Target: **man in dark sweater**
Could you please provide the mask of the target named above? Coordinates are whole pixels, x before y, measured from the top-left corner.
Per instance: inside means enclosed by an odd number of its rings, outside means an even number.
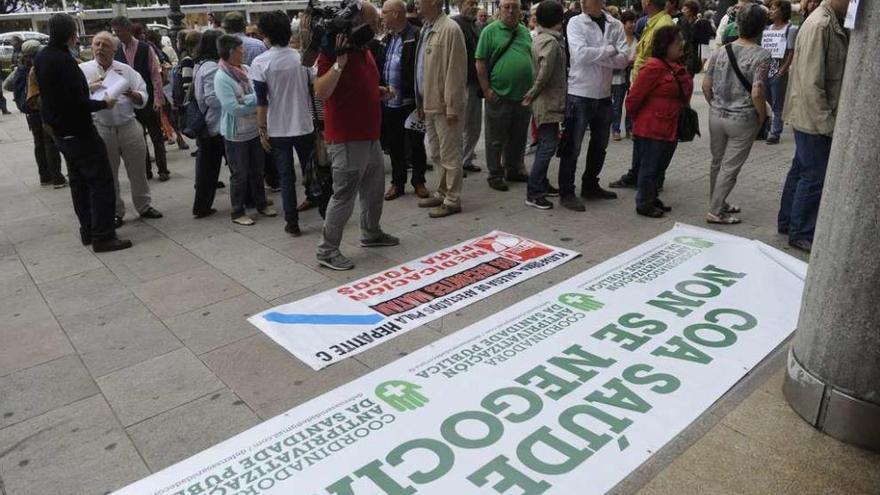
[[[55,14],[49,20],[49,45],[37,55],[34,63],[37,82],[41,93],[41,116],[51,130],[59,149],[67,162],[70,187],[75,211],[79,220],[81,240],[84,245],[91,244],[95,252],[115,251],[132,247],[131,241],[117,239],[114,226],[115,200],[114,181],[104,142],[100,138],[93,123],[91,112],[112,108],[116,103],[115,98],[107,97],[102,101],[90,100],[90,92],[85,78],[69,50],[76,42],[76,24],[73,18],[66,14]]]
[[[451,17],[459,26],[464,36],[468,59],[467,98],[464,122],[464,130],[462,155],[464,171],[480,172],[480,166],[474,165],[475,151],[481,134],[482,122],[482,109],[483,103],[475,63],[475,53],[477,44],[479,40],[480,30],[476,23],[476,17],[478,10],[478,0],[461,0],[459,5],[460,9],[460,14]]]

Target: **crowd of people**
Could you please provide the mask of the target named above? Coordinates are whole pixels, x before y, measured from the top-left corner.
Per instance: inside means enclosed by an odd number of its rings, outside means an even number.
[[[459,0],[457,16],[446,16],[441,0],[385,0],[380,11],[369,2],[356,2],[350,30],[313,37],[310,11],[293,20],[284,11],[262,13],[254,27],[237,11],[225,15],[221,29],[180,31],[173,45],[119,16],[91,40],[95,60],[79,64],[70,51],[77,39],[72,17],[60,13],[49,19],[49,46],[23,43],[15,71],[6,82],[32,130],[41,183],[64,187],[59,154],[64,156],[82,240],[97,252],[128,248],[132,243],[115,236],[126,215],[117,180],[121,158],[129,179],[133,205],[142,218],[162,218],[150,202],[151,146],[159,180],[168,180],[166,140],[187,148],[183,135],[196,139],[194,218],[216,214],[214,201],[223,159],[230,169],[231,222],[245,226],[278,214],[265,190],[280,191],[285,232],[301,236],[298,213],[317,206],[324,219],[316,254],[319,264],[340,271],[355,266],[340,250],[343,230],[359,200],[362,247],[394,246],[400,241],[380,228],[383,203],[406,195],[407,181],[432,219],[462,212],[464,174],[482,172],[475,162],[477,142],[484,135],[487,187],[508,192],[512,181],[526,183],[526,205],[540,209],[554,208],[552,197],[568,210],[586,211],[585,201],[616,199],[614,188],[636,188],[635,213],[657,219],[671,210],[659,197],[678,145],[701,131],[691,104],[695,74],[704,73],[701,90],[709,105],[710,175],[706,222],[725,225],[738,223],[743,208],[727,202],[757,138],[766,133],[766,144],[779,143],[785,121],[792,126],[797,149],[782,194],[778,228],[795,247],[809,252],[829,154],[848,41],[842,23],[849,0],[824,0],[795,28],[790,0],[740,1],[726,12],[717,27],[697,0],[642,0],[639,12],[606,7],[604,0],[583,0],[566,8],[556,0],[544,0],[531,7],[516,0],[499,0],[493,18],[473,0]],[[600,180],[609,140],[633,140],[631,169],[605,189]],[[305,200],[298,202],[294,153],[299,162]],[[554,156],[560,157],[555,187],[547,174]],[[385,189],[384,154],[391,156],[391,184]],[[108,77],[125,82],[121,94],[108,87]],[[576,190],[576,173],[582,153],[586,164]],[[526,166],[527,147],[535,150],[530,168]],[[425,176],[430,167],[435,171],[432,185]]]

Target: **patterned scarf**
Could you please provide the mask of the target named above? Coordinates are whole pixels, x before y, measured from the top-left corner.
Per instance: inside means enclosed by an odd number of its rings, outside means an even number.
[[[243,93],[246,94],[252,92],[251,85],[247,71],[242,68],[242,66],[234,66],[221,59],[219,62],[219,68],[225,72],[229,76],[239,83]]]

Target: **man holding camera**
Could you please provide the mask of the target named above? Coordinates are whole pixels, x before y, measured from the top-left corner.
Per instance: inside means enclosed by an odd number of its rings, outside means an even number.
[[[332,163],[333,194],[328,204],[316,258],[320,264],[333,270],[351,270],[355,264],[340,252],[343,229],[353,211],[355,198],[359,195],[361,214],[361,247],[395,246],[400,240],[383,232],[379,225],[383,206],[384,170],[384,156],[379,142],[381,123],[381,96],[388,97],[388,89],[379,87],[379,74],[375,61],[365,45],[357,46],[349,39],[368,40],[373,38],[373,34],[368,32],[377,15],[376,8],[366,2],[357,2],[358,10],[351,22],[352,30],[335,35],[335,49],[325,47],[318,59],[318,77],[314,84],[315,94],[325,102],[325,138]]]
[[[416,69],[416,98],[419,111],[425,116],[425,125],[433,164],[438,165],[438,184],[434,196],[420,201],[418,206],[432,208],[428,213],[431,218],[444,217],[461,212],[462,165],[462,135],[466,98],[467,68],[467,54],[464,38],[458,25],[444,14],[442,0],[420,0],[419,9],[424,21],[417,52]]]

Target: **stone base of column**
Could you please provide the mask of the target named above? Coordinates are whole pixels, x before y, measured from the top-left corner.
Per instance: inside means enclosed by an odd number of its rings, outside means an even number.
[[[853,397],[825,382],[811,373],[800,364],[792,348],[788,355],[787,371],[782,392],[792,408],[806,421],[819,430],[839,440],[871,450],[880,452],[880,405]]]

